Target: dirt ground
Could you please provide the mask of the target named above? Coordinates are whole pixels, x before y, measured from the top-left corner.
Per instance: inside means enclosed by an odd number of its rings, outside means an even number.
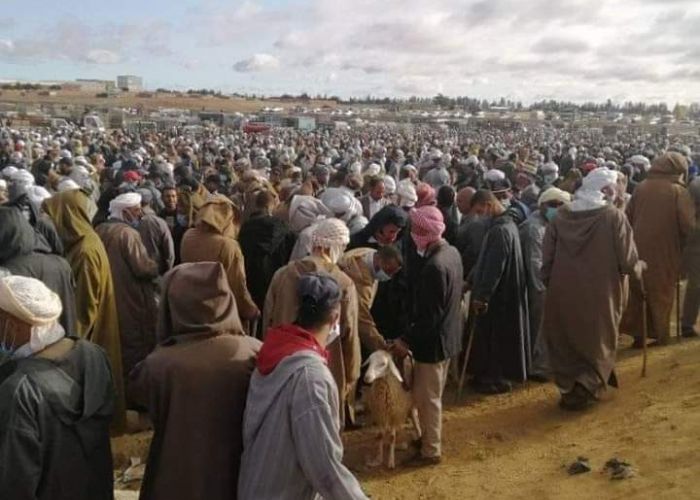
[[[443,461],[439,466],[416,470],[398,466],[395,471],[366,469],[364,460],[374,449],[374,431],[366,429],[345,434],[347,464],[358,476],[369,495],[376,499],[535,498],[540,499],[615,498],[700,498],[699,465],[695,463],[700,445],[700,418],[696,415],[700,405],[700,342],[687,340],[667,347],[650,349],[648,377],[640,378],[641,354],[626,347],[620,351],[618,369],[620,389],[610,391],[598,406],[581,414],[570,414],[559,409],[557,392],[553,385],[527,384],[510,394],[485,398],[466,393],[460,405],[454,405],[454,394],[448,388],[443,430]],[[636,471],[636,478],[613,482],[602,470],[606,461],[614,457],[630,462]],[[116,442],[117,462],[124,464],[127,456],[143,449],[148,437],[139,435]],[[581,455],[591,460],[592,472],[570,477],[564,467]],[[398,452],[397,462],[407,459],[409,451]]]
[[[336,107],[336,102],[327,100],[293,101],[282,101],[274,99],[248,99],[233,97],[225,99],[214,97],[207,97],[179,96],[168,94],[154,94],[150,97],[140,97],[135,93],[124,93],[108,98],[97,98],[95,92],[65,91],[59,91],[53,96],[41,96],[38,91],[1,90],[0,95],[0,103],[20,103],[32,105],[44,104],[65,105],[81,105],[93,107],[126,108],[133,108],[139,106],[146,110],[155,110],[161,108],[170,108],[187,109],[200,111],[235,112],[250,113],[260,111],[264,106],[273,107],[292,108],[296,106],[303,106],[309,108],[319,108],[323,106]]]

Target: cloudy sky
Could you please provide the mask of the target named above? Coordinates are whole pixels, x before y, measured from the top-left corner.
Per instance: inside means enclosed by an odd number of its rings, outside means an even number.
[[[214,88],[223,90],[272,94],[304,92],[350,96],[466,95],[483,98],[506,97],[527,102],[544,98],[602,101],[606,99],[681,102],[700,101],[700,2],[696,0],[160,0],[2,0],[0,19],[0,79],[33,79],[114,78],[116,74],[130,73],[143,76],[149,88]]]

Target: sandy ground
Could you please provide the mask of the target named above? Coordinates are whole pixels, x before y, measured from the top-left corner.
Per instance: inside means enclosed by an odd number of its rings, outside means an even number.
[[[320,108],[324,106],[336,107],[335,101],[281,101],[273,99],[261,99],[228,98],[180,96],[165,94],[155,94],[151,97],[140,97],[135,93],[126,93],[107,98],[99,98],[95,97],[96,92],[60,91],[54,96],[42,96],[36,91],[1,90],[0,95],[0,103],[22,103],[31,105],[44,104],[69,105],[83,105],[92,107],[127,108],[133,108],[139,106],[146,110],[153,110],[161,108],[171,108],[188,109],[200,111],[235,112],[249,113],[260,111],[264,106],[273,107],[292,108],[296,106],[301,106],[309,108]]]
[[[700,498],[699,466],[695,461],[700,444],[700,419],[696,416],[700,405],[700,341],[686,341],[650,351],[649,373],[646,379],[640,378],[641,356],[627,348],[621,350],[618,368],[621,390],[611,390],[597,407],[581,414],[571,414],[558,409],[556,389],[552,385],[528,384],[507,395],[482,398],[467,393],[460,405],[453,405],[454,394],[448,390],[445,401],[443,462],[439,466],[416,470],[398,466],[395,471],[366,469],[364,458],[374,451],[374,432],[368,429],[344,434],[348,466],[358,475],[369,496],[378,499],[532,498],[542,499],[595,498]],[[606,461],[614,457],[628,461],[636,470],[636,478],[613,482],[602,470]],[[129,455],[141,453],[148,437],[142,434],[120,440],[116,445],[117,462],[123,465]],[[593,470],[585,475],[569,476],[564,468],[580,455],[590,460]],[[397,461],[407,459],[409,451],[398,452]]]

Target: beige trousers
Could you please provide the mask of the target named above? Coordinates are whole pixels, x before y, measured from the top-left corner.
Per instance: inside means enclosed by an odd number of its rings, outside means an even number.
[[[450,361],[446,360],[438,363],[415,363],[413,375],[414,379],[412,392],[414,404],[417,409],[422,433],[422,443],[421,456],[426,457],[439,457],[441,453],[442,401],[442,397],[448,373]]]

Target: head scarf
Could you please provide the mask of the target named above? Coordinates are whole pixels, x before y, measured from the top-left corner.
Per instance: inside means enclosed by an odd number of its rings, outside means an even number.
[[[421,182],[416,188],[416,192],[417,200],[415,204],[416,207],[427,206],[436,204],[436,193],[434,188],[429,184]]]
[[[445,230],[445,225],[443,216],[439,209],[433,206],[425,206],[414,209],[410,212],[411,228],[411,236],[419,250],[424,249],[430,244],[441,239],[442,235]]]
[[[345,190],[338,188],[328,188],[321,196],[321,200],[326,207],[332,212],[334,216],[342,220],[346,223],[356,216],[362,213],[362,206],[358,199],[351,195]]]
[[[413,183],[409,179],[405,179],[400,181],[396,191],[398,198],[398,202],[399,206],[404,207],[413,207],[417,201],[418,197],[416,193],[416,189]]]
[[[109,204],[109,208],[110,218],[121,220],[123,217],[123,211],[128,208],[139,207],[141,203],[141,195],[137,193],[124,193],[113,199]]]
[[[159,319],[157,327],[157,337],[160,342],[168,341],[177,336],[188,334],[207,334],[224,332],[242,335],[244,332],[239,317],[235,300],[222,265],[217,262],[182,263],[164,276],[163,291],[159,312]]]
[[[576,191],[571,207],[571,211],[580,211],[591,210],[604,207],[607,203],[601,189],[609,186],[616,186],[618,176],[617,172],[608,169],[604,167],[600,167],[593,170],[583,179],[581,188]]]
[[[312,196],[306,195],[295,195],[290,204],[289,217],[290,228],[294,231],[298,233],[318,220],[324,218],[333,216],[332,212],[318,199]]]

